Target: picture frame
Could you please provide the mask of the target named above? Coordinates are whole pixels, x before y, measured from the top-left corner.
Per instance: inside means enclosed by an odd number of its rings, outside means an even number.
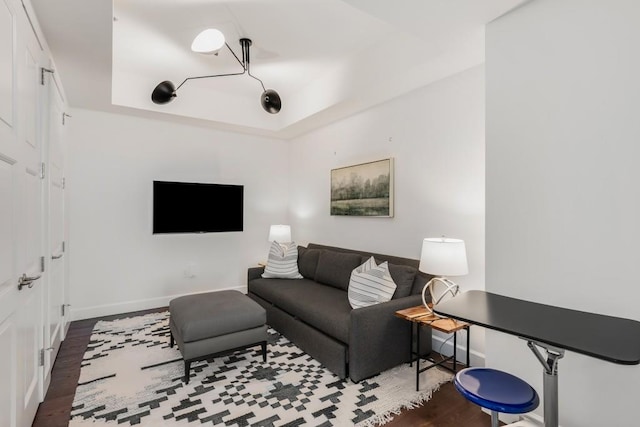
[[[331,182],[330,215],[335,216],[394,217],[394,159],[390,157],[385,159],[338,168],[331,170]]]

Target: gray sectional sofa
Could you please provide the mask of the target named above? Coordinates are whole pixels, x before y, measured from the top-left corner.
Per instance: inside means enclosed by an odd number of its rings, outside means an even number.
[[[395,311],[421,304],[421,291],[429,276],[417,270],[418,260],[390,256],[321,245],[312,243],[306,247],[298,247],[298,268],[304,279],[271,279],[262,278],[263,267],[250,268],[248,272],[248,295],[267,310],[267,324],[281,333],[341,378],[349,378],[356,383],[390,368],[409,361],[409,345],[411,334],[411,323],[395,317]],[[347,293],[351,271],[373,255],[378,263],[388,261],[391,275],[397,288],[391,301],[353,310],[349,303]],[[431,328],[421,328],[421,350],[423,354],[431,350]]]

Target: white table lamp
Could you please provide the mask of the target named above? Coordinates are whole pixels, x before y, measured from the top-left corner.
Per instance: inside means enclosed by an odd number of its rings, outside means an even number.
[[[269,235],[269,239],[268,237],[269,242],[288,243],[292,241],[291,236],[291,229],[289,225],[271,225]]]
[[[459,293],[459,286],[445,276],[459,276],[468,274],[468,269],[465,244],[463,240],[442,237],[440,238],[425,238],[423,241],[419,270],[428,274],[435,276],[424,287],[422,293],[422,300],[424,305],[429,312],[433,312],[426,302],[425,294],[428,289],[431,296],[432,304],[435,305],[441,301],[448,295],[452,297]]]

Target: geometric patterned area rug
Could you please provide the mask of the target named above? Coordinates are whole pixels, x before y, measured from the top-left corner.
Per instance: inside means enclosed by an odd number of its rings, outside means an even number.
[[[70,426],[194,426],[198,425],[247,427],[288,426],[368,426],[385,424],[403,409],[412,408],[431,398],[432,393],[452,378],[451,374],[435,367],[422,376],[420,393],[415,391],[415,369],[405,364],[358,383],[341,380],[277,332],[269,328],[268,359],[263,364],[259,346],[212,359],[193,363],[191,371],[194,375],[187,386],[183,382],[183,363],[178,349],[169,347],[168,311],[112,321],[99,321],[94,329],[82,363],[80,377],[71,412]]]

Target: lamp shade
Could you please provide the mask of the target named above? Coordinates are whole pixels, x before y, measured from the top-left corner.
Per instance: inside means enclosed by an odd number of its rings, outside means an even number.
[[[284,243],[288,243],[292,241],[291,236],[291,230],[289,225],[271,225],[269,235],[269,241],[272,242]]]
[[[211,28],[203,31],[196,36],[193,41],[191,46],[191,50],[196,53],[211,54],[218,51],[225,46],[225,38],[222,32],[216,29]]]
[[[460,276],[468,273],[468,269],[465,244],[463,240],[447,238],[425,238],[423,242],[419,268],[420,271],[437,276]]]

